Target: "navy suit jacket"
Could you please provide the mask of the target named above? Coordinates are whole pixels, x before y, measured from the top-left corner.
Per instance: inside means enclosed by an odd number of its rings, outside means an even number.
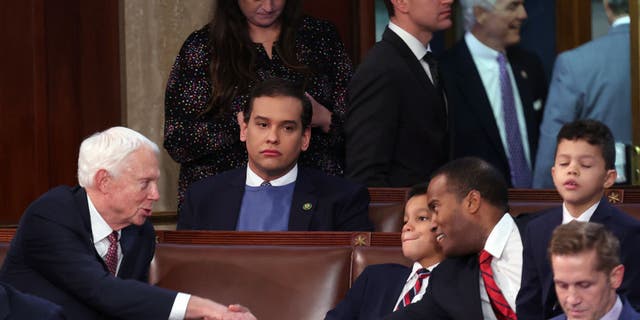
[[[623,308],[621,313],[618,319],[621,320],[640,320],[640,313],[636,312],[636,310],[623,298],[621,298],[623,304]],[[567,318],[565,314],[563,314],[550,319],[553,320],[566,320]]]
[[[553,230],[562,223],[562,207],[557,207],[538,213],[539,217],[533,220],[528,224],[523,241],[523,266],[521,288],[517,297],[517,314],[519,319],[547,319],[562,313],[562,309],[558,303],[553,281],[553,276],[547,250]],[[628,298],[631,304],[637,309],[640,304],[640,255],[638,249],[640,242],[640,222],[609,204],[607,200],[603,198],[589,221],[605,225],[620,241],[621,249],[621,260],[625,267],[625,272],[623,282],[618,292]]]
[[[64,320],[65,318],[61,307],[43,299],[30,295],[22,293],[8,285],[0,283],[0,320],[17,320],[30,319],[53,320]]]
[[[480,292],[480,272],[477,252],[465,256],[446,258],[432,272],[426,292],[423,299],[391,314],[385,320],[418,320],[427,319],[458,320],[483,319]],[[532,219],[527,215],[514,218],[520,235]]]
[[[149,265],[154,253],[155,245],[155,233],[149,220],[141,226],[132,226],[122,229],[120,243],[124,255],[117,278],[111,275],[95,248],[92,237],[89,211],[86,192],[83,188],[62,186],[50,190],[30,205],[22,217],[16,234],[12,242],[0,274],[0,279],[21,291],[41,297],[61,306],[67,319],[109,319],[113,318],[136,319],[167,319],[177,293],[147,284]]]
[[[332,310],[327,313],[325,320],[372,320],[381,319],[392,312],[405,284],[407,279],[411,272],[411,268],[397,264],[380,264],[367,266],[364,270],[358,277],[347,293],[344,299]]]
[[[428,180],[431,173],[450,159],[450,138],[448,134],[447,112],[441,89],[434,87],[420,62],[398,35],[387,28],[382,38],[369,52],[356,71],[349,85],[349,107],[345,124],[346,155],[345,176],[371,187],[408,187]]]
[[[502,172],[507,182],[511,183],[510,169],[509,162],[488,97],[477,69],[465,40],[462,39],[440,57],[441,72],[450,108],[453,136],[453,157],[458,158],[468,156],[475,156],[484,159]],[[536,153],[542,112],[541,108],[547,93],[547,84],[542,65],[537,56],[518,47],[512,47],[507,50],[507,56],[511,66],[520,97],[526,125],[531,161],[533,163]],[[534,102],[540,107],[537,111],[534,107]]]
[[[330,176],[317,170],[298,167],[298,174],[291,205],[288,231],[372,231],[373,227],[368,217],[369,196],[366,188],[339,177]],[[239,215],[245,188],[246,176],[246,166],[225,172],[196,182],[188,189],[178,219],[177,229],[214,230],[235,230]],[[310,210],[306,204],[311,204]]]

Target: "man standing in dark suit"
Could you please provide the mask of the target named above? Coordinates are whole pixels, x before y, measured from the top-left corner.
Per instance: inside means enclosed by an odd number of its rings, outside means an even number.
[[[519,188],[531,188],[532,165],[536,152],[542,108],[547,89],[544,70],[537,56],[516,46],[520,40],[520,27],[527,16],[522,0],[468,0],[461,2],[467,31],[463,39],[441,56],[442,75],[451,111],[454,157],[475,156],[486,160],[503,173],[510,185]]]
[[[250,96],[250,100],[242,114],[240,140],[246,143],[248,154],[248,167],[231,170],[196,182],[187,190],[178,221],[178,229],[258,231],[370,231],[374,228],[368,218],[369,197],[366,188],[339,177],[330,176],[318,171],[297,167],[298,156],[310,145],[312,108],[310,102],[301,89],[284,80],[274,78],[257,84]]]
[[[402,229],[402,251],[404,256],[414,262],[410,268],[403,265],[388,263],[367,266],[358,277],[341,302],[332,310],[327,313],[325,320],[373,320],[380,319],[394,311],[421,300],[425,293],[429,282],[430,273],[435,269],[443,258],[442,248],[435,242],[435,234],[431,227],[431,214],[427,209],[427,183],[414,186],[409,192],[405,207],[404,222]]]
[[[451,0],[416,1],[396,0],[385,0],[390,18],[390,22],[381,39],[370,51],[357,70],[349,86],[349,108],[345,125],[346,153],[346,177],[373,187],[407,187],[427,180],[431,172],[449,160],[449,139],[446,100],[442,90],[436,65],[428,45],[435,31],[443,30],[451,26]]]
[[[441,245],[446,258],[432,273],[427,291],[422,300],[394,313],[386,319],[457,319],[461,320],[476,319],[515,319],[515,299],[520,286],[522,262],[522,244],[519,227],[507,211],[507,185],[501,173],[483,160],[471,157],[454,160],[436,171],[429,184],[427,193],[428,207],[432,214],[432,226],[435,230],[437,242]]]
[[[62,308],[46,300],[27,294],[22,293],[8,285],[0,283],[0,320],[15,320],[30,319],[53,320],[65,320]]]
[[[114,127],[85,139],[80,148],[78,162],[78,179],[80,187],[59,186],[49,191],[31,204],[23,215],[0,274],[0,279],[20,290],[46,299],[61,306],[67,319],[198,319],[205,317],[220,319],[256,319],[246,309],[236,305],[227,307],[206,299],[151,286],[147,283],[149,267],[155,248],[155,234],[150,221],[152,206],[159,198],[157,182],[159,178],[158,146],[134,130],[122,127]]]

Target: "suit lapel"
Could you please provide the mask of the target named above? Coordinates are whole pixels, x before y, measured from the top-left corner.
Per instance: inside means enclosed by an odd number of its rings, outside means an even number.
[[[607,197],[602,197],[595,211],[590,220],[590,222],[594,222],[598,223],[605,224],[606,220],[611,216],[611,207],[606,198]]]
[[[425,88],[432,91],[436,90],[426,72],[423,67],[419,61],[410,49],[402,39],[394,32],[387,27],[383,34],[383,41],[389,42],[397,51],[401,57],[406,63],[418,82],[425,86]]]
[[[289,231],[305,231],[309,229],[313,215],[316,211],[318,206],[318,201],[312,181],[304,169],[299,167],[298,175],[296,181],[290,210],[289,223]]]
[[[238,168],[230,176],[228,180],[228,187],[217,196],[221,201],[215,202],[216,208],[211,208],[212,212],[217,212],[217,214],[212,215],[213,220],[211,225],[219,226],[218,230],[236,230],[239,215],[246,184],[246,167]]]
[[[487,96],[484,86],[470,52],[465,40],[459,42],[455,52],[460,56],[453,61],[461,62],[455,66],[457,82],[463,90],[459,90],[466,98],[466,104],[472,108],[473,115],[482,125],[494,148],[500,152],[505,159],[507,158],[502,142],[492,108]]]
[[[467,267],[471,272],[460,272],[460,277],[465,278],[458,282],[461,284],[473,284],[475,285],[469,288],[460,288],[460,293],[469,292],[469,299],[466,300],[470,303],[469,309],[468,309],[471,316],[470,319],[483,319],[481,300],[480,293],[480,274],[478,258],[477,254],[473,254],[468,256]]]

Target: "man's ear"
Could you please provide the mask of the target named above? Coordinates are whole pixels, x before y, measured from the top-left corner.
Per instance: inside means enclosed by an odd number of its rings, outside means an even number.
[[[310,144],[311,134],[311,127],[309,126],[305,128],[302,133],[302,140],[301,151],[306,151],[308,148]]]
[[[479,209],[481,201],[481,196],[478,190],[471,190],[467,195],[464,200],[463,204],[465,209],[469,212],[473,214],[475,214]]]
[[[409,6],[407,0],[391,0],[392,6],[393,4],[394,10],[395,12],[406,13],[409,11]]]
[[[248,124],[242,119],[243,120],[239,121],[240,131],[240,141],[245,142],[246,142],[247,130]]]
[[[610,272],[609,279],[611,288],[616,289],[618,289],[621,285],[624,275],[624,266],[621,264],[612,269],[611,274]]]
[[[487,11],[487,9],[480,6],[474,6],[473,9],[473,14],[475,18],[477,24],[484,24],[487,18],[488,9]]]
[[[93,184],[95,188],[101,192],[106,193],[108,190],[111,179],[112,178],[108,171],[104,169],[99,169],[96,173],[93,178]]]

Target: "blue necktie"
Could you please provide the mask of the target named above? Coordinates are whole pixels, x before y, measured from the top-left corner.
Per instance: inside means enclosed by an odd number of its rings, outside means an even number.
[[[497,60],[499,65],[499,70],[501,93],[502,98],[503,116],[505,127],[509,157],[511,180],[513,187],[518,188],[530,188],[532,179],[531,176],[531,171],[526,160],[522,142],[519,123],[515,106],[514,96],[510,78],[507,67],[507,62],[504,54],[499,53]]]

